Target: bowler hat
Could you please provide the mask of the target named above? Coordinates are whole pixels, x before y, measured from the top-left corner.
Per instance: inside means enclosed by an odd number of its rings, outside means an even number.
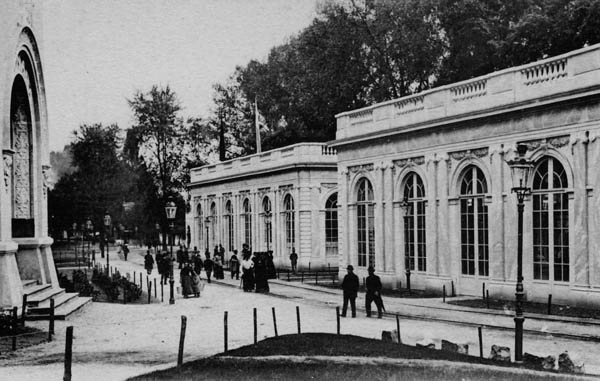
[[[347,268],[347,270],[353,270],[354,269],[352,265],[348,265]]]

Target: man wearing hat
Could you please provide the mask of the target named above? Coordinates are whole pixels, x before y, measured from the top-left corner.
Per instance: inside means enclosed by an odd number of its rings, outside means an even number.
[[[383,303],[381,297],[381,293],[382,285],[379,277],[374,274],[374,268],[369,265],[368,270],[369,275],[366,279],[366,304],[365,306],[367,317],[371,317],[371,305],[374,300],[378,310],[378,318],[382,318],[382,309]]]
[[[343,307],[341,316],[344,317],[346,316],[348,301],[350,301],[352,313],[352,317],[355,318],[356,316],[356,307],[355,302],[357,294],[359,287],[359,280],[357,276],[353,273],[353,266],[348,264],[347,268],[348,274],[344,278],[342,283],[343,295]]]

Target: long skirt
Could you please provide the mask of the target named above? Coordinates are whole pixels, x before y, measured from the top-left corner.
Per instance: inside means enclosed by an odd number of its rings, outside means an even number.
[[[254,274],[252,270],[243,270],[242,280],[243,288],[244,291],[250,291],[254,290],[255,284]]]

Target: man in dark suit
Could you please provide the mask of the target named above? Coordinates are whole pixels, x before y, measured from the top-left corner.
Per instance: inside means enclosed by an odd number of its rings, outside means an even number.
[[[359,280],[357,276],[353,273],[353,266],[348,264],[347,268],[348,274],[344,278],[342,283],[343,295],[343,305],[341,317],[345,317],[346,316],[348,301],[350,302],[352,313],[352,317],[355,318],[356,316],[356,306],[355,302],[357,294],[359,287]]]
[[[383,303],[381,297],[381,292],[382,286],[380,278],[374,274],[374,268],[371,266],[369,266],[368,271],[369,275],[366,279],[366,298],[365,305],[367,318],[371,316],[371,305],[374,300],[377,307],[378,313],[378,318],[382,318],[382,311]]]

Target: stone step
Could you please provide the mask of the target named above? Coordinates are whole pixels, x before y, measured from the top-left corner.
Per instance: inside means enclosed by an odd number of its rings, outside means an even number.
[[[28,293],[27,302],[28,307],[37,307],[41,303],[52,298],[56,298],[60,295],[65,293],[64,289],[60,288],[48,288],[40,292],[38,292],[30,296]]]
[[[37,284],[37,280],[33,279],[29,280],[24,280],[22,281],[22,285],[24,289],[30,286],[38,285]]]
[[[55,309],[55,314],[54,316],[56,320],[66,320],[70,316],[92,302],[92,297],[76,297],[74,298],[70,298],[68,302],[63,304],[59,307]],[[26,320],[34,321],[35,320],[49,320],[49,314],[26,314]]]
[[[40,284],[42,285],[35,284],[31,284],[26,287],[24,287],[24,294],[26,294],[28,298],[28,302],[30,298],[31,299],[35,298],[35,296],[48,290],[51,289],[52,285],[50,284]]]
[[[27,314],[33,315],[37,315],[44,314],[48,315],[50,311],[50,299],[46,299],[38,304],[37,306],[33,307],[27,307]],[[65,304],[70,302],[73,299],[78,297],[78,293],[62,293],[54,297],[55,305],[55,310]]]

